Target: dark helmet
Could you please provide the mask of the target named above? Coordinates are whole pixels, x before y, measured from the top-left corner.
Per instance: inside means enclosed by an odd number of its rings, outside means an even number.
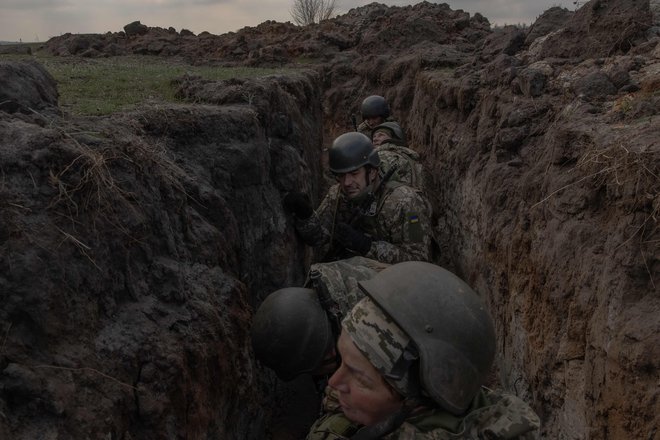
[[[494,326],[490,315],[476,293],[462,280],[450,272],[438,266],[424,262],[403,262],[386,268],[370,280],[358,282],[360,287],[369,297],[358,303],[344,321],[344,327],[364,354],[387,379],[399,380],[393,385],[404,394],[410,380],[418,380],[424,393],[446,410],[457,415],[464,413],[486,379],[494,359],[496,346]],[[410,351],[404,350],[408,342],[412,342],[414,347],[412,351],[419,362],[404,363],[407,373],[401,373],[402,360],[410,361]],[[369,312],[369,300],[382,311],[383,315]],[[419,371],[410,371],[410,365],[418,365]],[[396,326],[405,333],[397,337]],[[412,378],[401,381],[404,374]]]
[[[374,167],[378,167],[380,163],[380,159],[372,144],[371,140],[364,134],[357,132],[348,132],[339,136],[334,140],[329,152],[329,167],[331,171],[336,174],[344,174],[356,170],[361,167],[366,165]]]
[[[402,128],[397,122],[391,121],[386,122],[382,123],[373,128],[372,133],[372,140],[374,134],[379,130],[387,130],[391,137],[392,143],[402,146],[406,144],[406,140],[405,135]]]
[[[379,95],[371,95],[364,99],[361,105],[361,115],[363,119],[375,117],[381,117],[384,119],[390,116],[390,109],[388,104],[384,97]]]
[[[279,378],[285,381],[290,380],[301,374],[311,372],[321,365],[327,352],[332,349],[335,340],[329,319],[322,307],[315,291],[307,288],[291,287],[278,290],[269,294],[259,307],[254,316],[251,331],[252,344],[256,358],[269,368],[273,369]]]

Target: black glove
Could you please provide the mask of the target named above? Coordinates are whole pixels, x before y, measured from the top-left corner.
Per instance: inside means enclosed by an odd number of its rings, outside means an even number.
[[[355,252],[361,255],[365,255],[369,250],[371,246],[372,240],[369,236],[345,223],[339,223],[335,225],[334,236],[335,241],[347,249]]]
[[[293,213],[297,217],[303,220],[310,218],[313,214],[313,210],[309,196],[303,193],[297,192],[288,192],[283,199],[283,205],[286,211]]]

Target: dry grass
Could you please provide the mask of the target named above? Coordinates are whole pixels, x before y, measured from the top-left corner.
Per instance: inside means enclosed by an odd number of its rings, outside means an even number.
[[[93,249],[82,239],[74,235],[76,229],[84,223],[96,231],[98,220],[110,224],[134,240],[129,231],[124,225],[124,218],[137,215],[133,201],[134,195],[122,188],[111,169],[113,163],[124,158],[117,148],[109,147],[94,148],[78,141],[70,134],[62,130],[62,135],[65,139],[69,154],[73,153],[74,157],[65,167],[58,171],[50,170],[49,184],[57,190],[47,209],[59,210],[59,214],[65,218],[73,227],[74,233],[57,228],[62,235],[62,242],[72,243],[98,270],[102,271],[92,256]],[[90,221],[80,222],[79,217],[84,214],[89,216]]]
[[[650,248],[653,255],[660,245],[660,238],[658,238],[660,214],[660,166],[659,153],[649,148],[634,150],[619,143],[600,150],[592,150],[586,153],[578,163],[578,167],[590,170],[599,170],[587,176],[595,179],[597,185],[606,187],[608,192],[614,196],[621,199],[629,212],[640,212],[644,213],[642,221],[635,225],[631,225],[633,231],[627,239],[618,245],[617,249],[637,238],[641,245],[640,251],[652,285],[655,289],[655,283],[652,272],[648,265],[649,257],[644,251],[644,247]]]
[[[660,165],[658,161],[659,152],[648,148],[638,148],[634,150],[630,147],[622,144],[615,144],[603,149],[592,149],[582,156],[578,162],[577,167],[593,172],[587,177],[594,177],[597,185],[605,185],[613,195],[622,196],[633,196],[633,209],[638,209],[653,202],[660,196]]]
[[[607,193],[607,203],[616,203],[619,209],[632,213],[641,214],[643,219],[631,224],[632,232],[623,242],[618,245],[617,249],[636,239],[641,246],[640,252],[654,288],[656,286],[648,263],[649,259],[644,250],[645,246],[653,255],[660,244],[659,232],[660,208],[660,152],[651,145],[646,147],[635,147],[620,142],[601,148],[589,147],[586,152],[578,161],[574,170],[583,172],[583,176],[576,180],[553,191],[541,200],[533,205],[532,208],[544,203],[559,193],[588,180],[595,188],[605,188]],[[634,216],[639,220],[639,215]]]
[[[140,205],[140,196],[126,189],[131,183],[132,175],[156,176],[164,186],[170,187],[186,196],[181,200],[192,200],[201,206],[185,189],[183,182],[187,179],[187,173],[170,157],[164,145],[148,141],[132,133],[125,134],[123,139],[121,133],[112,133],[112,139],[97,146],[91,146],[80,142],[68,132],[61,130],[67,152],[73,158],[63,169],[50,171],[49,183],[57,191],[47,208],[55,210],[73,226],[73,231],[68,231],[58,228],[65,242],[73,244],[97,269],[101,270],[94,260],[92,246],[76,235],[75,230],[84,225],[90,226],[92,231],[97,231],[98,222],[108,225],[118,230],[134,242],[141,242],[140,238],[134,236],[135,232],[128,224],[141,224],[145,215]],[[128,181],[122,182],[117,176],[123,173],[128,174]]]

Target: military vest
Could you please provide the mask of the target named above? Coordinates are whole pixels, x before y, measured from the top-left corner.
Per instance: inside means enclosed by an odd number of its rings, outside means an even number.
[[[483,389],[476,397],[467,413],[462,416],[455,416],[439,408],[429,409],[408,419],[394,431],[380,438],[387,440],[478,440],[485,438],[495,440],[532,440],[538,438],[538,431],[540,427],[540,419],[530,407],[516,396]],[[349,421],[341,412],[323,415],[311,428],[306,440],[348,440],[359,431],[360,427]]]

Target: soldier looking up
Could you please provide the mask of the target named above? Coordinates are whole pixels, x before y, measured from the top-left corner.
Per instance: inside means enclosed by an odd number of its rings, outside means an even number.
[[[490,316],[476,293],[458,277],[438,266],[422,262],[406,262],[389,266],[370,280],[358,282],[366,297],[357,303],[342,321],[342,330],[337,345],[342,360],[341,365],[329,380],[329,386],[336,390],[341,412],[327,414],[316,420],[306,440],[360,439],[417,440],[470,439],[532,439],[537,437],[540,419],[527,404],[515,396],[489,390],[482,387],[490,371],[495,355],[496,346],[494,325]]]
[[[384,97],[379,95],[371,95],[363,100],[360,110],[362,121],[357,128],[356,131],[366,135],[367,137],[371,138],[373,128],[382,123],[388,121],[393,121],[393,119],[390,115],[390,109],[389,105]]]
[[[390,180],[391,173],[381,176],[379,172],[380,159],[369,138],[358,132],[350,132],[341,135],[335,139],[329,151],[329,166],[338,183],[332,186],[316,211],[312,209],[309,197],[305,194],[294,192],[287,194],[283,200],[285,209],[294,214],[296,230],[305,243],[316,248],[317,258],[321,261],[331,261],[359,255],[390,264],[402,261],[429,259],[431,238],[430,231],[430,206],[419,190],[399,182]]]
[[[386,173],[392,168],[396,168],[392,180],[398,181],[406,184],[412,187],[424,190],[424,184],[423,170],[419,154],[406,146],[406,138],[402,129],[398,123],[390,121],[378,125],[373,129],[372,140],[374,147],[378,152],[381,162],[381,173]]]

